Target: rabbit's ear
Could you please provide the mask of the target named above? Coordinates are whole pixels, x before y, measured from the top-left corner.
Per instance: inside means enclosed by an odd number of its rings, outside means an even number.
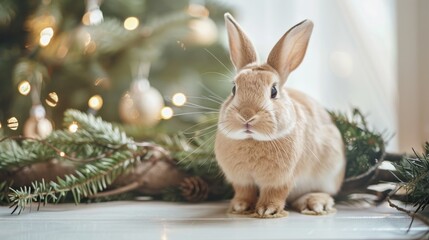
[[[230,55],[232,62],[237,70],[239,70],[245,66],[249,64],[257,61],[257,55],[255,50],[251,42],[239,25],[235,20],[229,13],[225,13],[224,17],[225,17],[226,26],[228,34],[229,43],[230,49]]]
[[[305,20],[300,23],[296,25],[286,32],[273,48],[270,53],[268,57],[267,63],[275,69],[279,74],[281,79],[281,83],[285,83],[286,79],[290,72],[297,68],[302,61],[306,51],[307,47],[312,31],[313,27],[313,23],[309,20]]]

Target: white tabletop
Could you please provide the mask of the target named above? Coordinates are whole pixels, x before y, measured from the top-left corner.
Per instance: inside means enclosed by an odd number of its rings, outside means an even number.
[[[385,204],[378,207],[362,207],[337,205],[338,212],[334,214],[325,216],[307,216],[294,212],[290,212],[288,217],[279,219],[259,219],[227,215],[226,210],[229,202],[220,202],[196,204],[176,203],[148,201],[123,201],[117,202],[82,204],[77,206],[70,204],[49,205],[38,212],[24,213],[18,216],[10,214],[10,209],[6,207],[0,207],[0,239],[29,239],[33,240],[66,239],[82,240],[87,239],[95,240],[100,239],[141,239],[145,240],[152,239],[170,240],[175,239],[320,239],[411,239],[420,236],[429,230],[429,227],[416,220],[407,234],[407,230],[410,222],[410,218]]]

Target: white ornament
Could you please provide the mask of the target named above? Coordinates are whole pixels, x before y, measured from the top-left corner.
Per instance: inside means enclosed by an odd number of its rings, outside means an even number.
[[[202,17],[204,18],[194,19],[189,22],[189,28],[191,29],[191,33],[189,34],[188,39],[189,41],[200,45],[207,46],[212,44],[217,41],[218,36],[218,32],[217,27],[215,23],[211,18],[207,17]]]
[[[23,129],[24,136],[27,137],[42,139],[45,138],[53,131],[53,127],[51,122],[46,118],[46,112],[42,105],[34,105],[30,111],[30,115],[29,119],[25,122]]]
[[[162,96],[157,89],[151,87],[148,80],[144,78],[133,81],[131,86],[130,91],[123,96],[119,105],[119,114],[122,120],[127,123],[132,124],[138,124],[146,127],[150,127],[156,125],[160,120],[160,114],[161,110],[164,106],[164,102]]]

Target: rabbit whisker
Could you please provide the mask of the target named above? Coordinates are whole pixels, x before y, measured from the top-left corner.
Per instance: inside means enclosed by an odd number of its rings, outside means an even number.
[[[233,74],[233,72],[221,61],[209,50],[206,48],[203,49],[208,53],[220,63],[230,74]]]
[[[195,114],[199,114],[206,113],[204,114],[213,113],[220,113],[217,111],[211,111],[209,112],[201,111],[199,112],[192,112],[180,113],[172,115],[175,116],[173,117],[179,116],[190,115]]]

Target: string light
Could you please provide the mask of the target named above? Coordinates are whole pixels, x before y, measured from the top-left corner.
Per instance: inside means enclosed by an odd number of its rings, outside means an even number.
[[[48,96],[45,101],[47,105],[51,107],[55,107],[58,103],[59,98],[58,97],[57,93],[56,92],[52,92],[48,94]]]
[[[139,25],[139,20],[135,17],[129,17],[125,19],[124,24],[124,28],[131,31],[132,30],[136,29]]]
[[[18,89],[19,93],[25,96],[29,94],[31,90],[31,86],[29,82],[26,80],[22,81],[18,86]]]
[[[41,46],[45,47],[46,46],[50,43],[52,36],[53,38],[54,32],[52,27],[45,27],[40,33],[40,38],[39,42]]]
[[[19,126],[19,123],[16,117],[12,117],[7,120],[8,126],[11,130],[17,130]]]
[[[165,120],[172,118],[173,114],[174,113],[172,108],[168,107],[163,107],[161,110],[161,118]]]
[[[185,95],[186,94],[181,93],[177,93],[173,95],[172,99],[172,103],[176,106],[182,106],[186,103],[187,99]]]
[[[88,106],[93,109],[97,111],[101,109],[103,105],[103,100],[101,96],[99,95],[95,95],[91,97],[88,102]]]
[[[78,132],[77,131],[79,127],[77,123],[75,122],[73,122],[69,125],[68,130],[72,133]]]

